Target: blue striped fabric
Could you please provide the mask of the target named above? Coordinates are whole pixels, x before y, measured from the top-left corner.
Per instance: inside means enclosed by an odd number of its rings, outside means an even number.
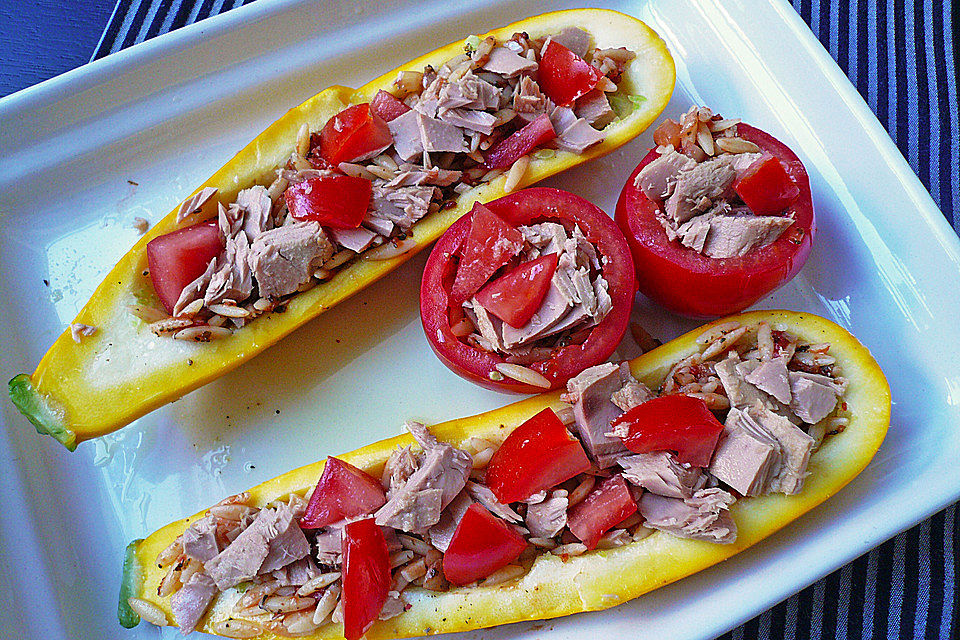
[[[915,0],[792,0],[793,5],[860,92],[953,226],[960,234],[960,168],[956,44],[958,24],[949,1]],[[955,601],[957,556],[960,552],[960,525],[954,505],[881,546],[722,637],[726,640],[846,640],[875,638],[936,639],[960,638],[960,608]],[[119,0],[94,55],[95,59],[163,33],[237,7],[253,0]]]

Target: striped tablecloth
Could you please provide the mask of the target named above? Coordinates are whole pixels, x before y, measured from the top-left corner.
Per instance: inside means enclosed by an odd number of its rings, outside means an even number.
[[[959,19],[951,14],[950,1],[860,0],[793,0],[793,5],[867,101],[955,229],[960,234],[958,148],[957,60],[954,50]],[[723,639],[890,638],[960,638],[960,606],[955,602],[957,557],[960,552],[960,532],[955,505],[886,543],[726,635]],[[235,8],[253,0],[119,0],[93,56],[93,60],[157,35]]]

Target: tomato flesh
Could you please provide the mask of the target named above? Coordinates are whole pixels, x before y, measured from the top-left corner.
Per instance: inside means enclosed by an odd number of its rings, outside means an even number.
[[[741,257],[718,259],[708,257],[669,239],[658,218],[659,206],[635,186],[636,177],[642,168],[658,157],[656,150],[651,150],[628,179],[617,204],[616,219],[628,241],[632,254],[641,293],[670,310],[687,316],[706,317],[729,315],[742,310],[785,283],[798,273],[809,255],[816,226],[808,177],[802,163],[790,149],[765,132],[742,123],[738,125],[738,136],[754,143],[781,162],[800,192],[799,196],[782,214],[792,216],[795,221],[774,243],[751,251]]]
[[[595,88],[603,76],[601,72],[562,44],[551,40],[541,58],[538,75],[538,81],[542,89],[551,100],[561,106],[571,106],[576,100]]]
[[[800,189],[792,180],[781,162],[774,156],[765,154],[748,167],[746,171],[735,180],[734,189],[751,211],[758,215],[775,215],[780,213],[796,200],[800,193]]]
[[[542,114],[517,131],[501,141],[489,151],[485,159],[486,166],[492,169],[502,169],[512,166],[515,161],[539,146],[555,138],[557,134],[547,114]]]
[[[314,529],[324,527],[345,519],[373,513],[386,502],[385,493],[379,480],[348,463],[333,457],[328,457],[323,471],[300,523],[301,529]]]
[[[505,523],[494,516],[481,505],[474,503],[469,507],[455,530],[447,550],[443,556],[442,564],[445,577],[452,584],[462,586],[484,578],[517,559],[527,546],[523,538]]]
[[[338,175],[312,178],[290,185],[284,193],[285,200],[291,215],[298,220],[315,221],[324,226],[342,229],[355,229],[360,226],[367,212],[372,193],[372,182],[364,178]]]
[[[380,89],[375,96],[371,104],[372,110],[381,118],[386,122],[391,121],[404,113],[412,109],[392,94]]]
[[[540,307],[549,287],[558,262],[558,254],[550,254],[521,264],[508,273],[488,284],[476,294],[476,298],[486,310],[514,327],[519,328],[527,324]]]
[[[363,636],[378,618],[388,595],[391,582],[389,555],[385,537],[373,518],[367,518],[346,524],[343,530],[342,545],[342,588],[341,597],[343,617],[343,632],[346,640],[356,640]]]
[[[636,453],[644,453],[656,451],[674,451],[680,463],[689,463],[702,468],[709,464],[723,426],[709,409],[703,400],[685,395],[669,395],[652,399],[633,408],[616,418],[610,425],[616,429],[626,424],[628,435],[622,438],[627,448]]]
[[[566,428],[552,409],[547,408],[530,418],[512,432],[495,452],[487,468],[486,482],[501,503],[506,504],[523,500],[537,492],[551,488],[589,469],[590,462],[580,442],[569,434]]]
[[[373,157],[391,145],[393,140],[386,122],[372,110],[369,103],[363,103],[358,105],[354,105],[338,113],[329,120],[320,132],[320,155],[331,165],[335,167],[342,162],[354,162]]]
[[[211,261],[221,253],[224,244],[216,219],[179,229],[157,237],[147,243],[146,248],[149,272],[154,288],[161,303],[168,313],[172,314],[177,301],[184,288],[203,274]]]
[[[607,282],[613,308],[600,323],[584,331],[577,341],[554,347],[543,359],[524,364],[543,375],[555,389],[584,369],[604,361],[615,349],[627,327],[636,289],[634,271],[628,245],[614,222],[599,208],[580,197],[565,191],[542,187],[525,189],[485,204],[509,227],[552,221],[580,228],[587,240],[595,246],[603,262],[602,275]],[[454,372],[471,381],[494,390],[538,394],[543,388],[503,377],[496,366],[506,361],[502,355],[473,346],[453,333],[452,326],[464,316],[461,307],[464,297],[455,290],[455,281],[459,276],[457,259],[471,234],[471,216],[464,216],[450,227],[436,243],[425,266],[420,293],[421,320],[427,340],[439,359]]]
[[[453,300],[461,303],[474,295],[496,271],[506,264],[521,251],[523,244],[523,236],[517,229],[506,222],[484,205],[476,203],[468,216],[470,225],[469,234],[464,245],[452,289]]]
[[[592,490],[582,502],[574,506],[568,513],[568,525],[572,533],[589,549],[595,548],[603,534],[639,510],[622,475],[615,475],[605,480]]]

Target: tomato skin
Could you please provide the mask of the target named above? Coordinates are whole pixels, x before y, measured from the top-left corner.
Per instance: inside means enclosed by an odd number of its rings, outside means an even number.
[[[519,231],[494,213],[486,206],[478,202],[474,204],[469,216],[469,233],[462,246],[462,253],[451,290],[452,301],[456,304],[461,304],[472,297],[497,270],[508,262],[522,250],[523,236]]]
[[[597,325],[591,328],[584,342],[556,348],[549,358],[525,365],[549,379],[552,388],[558,388],[584,369],[604,361],[613,352],[626,330],[636,289],[634,272],[628,245],[614,222],[599,208],[576,195],[553,188],[538,187],[521,190],[485,204],[488,208],[510,225],[517,226],[550,220],[577,223],[585,236],[606,259],[603,269],[613,306],[609,314]],[[457,265],[455,260],[470,231],[471,218],[468,214],[455,223],[437,240],[425,266],[420,293],[421,319],[427,340],[441,361],[458,375],[487,388],[518,393],[538,393],[545,390],[507,378],[494,382],[489,376],[504,359],[499,355],[472,347],[456,337],[451,330],[451,322],[458,322],[460,315],[454,315],[461,302],[450,296]]]
[[[346,524],[343,530],[342,545],[342,600],[344,636],[347,640],[357,640],[364,635],[378,618],[388,595],[391,579],[388,548],[382,531],[371,517]]]
[[[486,310],[515,328],[523,327],[538,310],[548,290],[558,263],[558,254],[550,254],[517,266],[515,269],[487,285],[477,293],[476,298]]]
[[[468,509],[455,530],[449,546],[443,557],[442,564],[445,577],[452,584],[462,586],[486,577],[517,559],[527,546],[523,538],[505,523],[497,518],[479,504],[474,503]]]
[[[572,533],[580,539],[588,549],[594,549],[605,532],[623,521],[639,509],[622,475],[619,474],[606,479],[591,491],[583,501],[572,508],[568,514],[568,525]]]
[[[485,165],[491,169],[502,169],[512,166],[515,161],[539,146],[553,139],[557,136],[548,115],[542,114],[520,129],[498,143],[490,150],[485,159]]]
[[[378,92],[371,103],[372,110],[387,123],[406,112],[411,110],[411,108],[391,94],[381,89]]]
[[[734,189],[751,211],[758,215],[776,215],[788,207],[800,195],[800,190],[792,180],[779,160],[771,155],[763,155],[748,168],[734,183]]]
[[[703,400],[685,395],[668,395],[651,399],[631,409],[615,419],[610,426],[615,429],[625,424],[629,430],[628,435],[622,439],[627,448],[636,453],[643,453],[667,450],[676,452],[678,460],[682,463],[689,463],[699,467],[705,467],[709,464],[723,426],[709,409]]]
[[[551,40],[541,58],[538,76],[538,81],[542,89],[557,105],[569,107],[578,99],[596,87],[603,75],[599,70],[561,44]]]
[[[186,227],[157,237],[148,242],[146,248],[149,271],[152,283],[160,301],[168,313],[172,314],[177,301],[184,288],[203,274],[212,259],[217,258],[223,249],[224,242],[217,223],[217,218]]]
[[[315,529],[324,527],[342,520],[372,513],[381,507],[386,501],[385,493],[379,480],[348,463],[333,457],[328,457],[323,471],[300,523],[301,529]]]
[[[341,162],[351,162],[372,157],[392,144],[393,140],[386,122],[372,110],[369,103],[362,103],[347,108],[330,118],[320,133],[320,153],[324,160],[336,168]]]
[[[291,185],[284,191],[284,197],[291,215],[298,220],[316,221],[324,226],[342,229],[357,229],[366,215],[372,193],[372,182],[364,178],[341,175],[311,178]]]
[[[566,428],[552,409],[546,408],[526,421],[512,432],[495,452],[487,468],[486,483],[501,503],[506,504],[522,500],[542,490],[549,489],[589,469],[591,464],[580,442],[569,434]]]
[[[798,273],[809,255],[816,230],[816,223],[807,173],[797,156],[785,145],[763,131],[742,123],[738,127],[738,136],[758,145],[764,151],[779,159],[801,192],[785,213],[795,216],[795,222],[774,242],[742,257],[721,259],[710,258],[667,238],[666,233],[657,218],[658,205],[633,184],[639,171],[657,157],[656,149],[650,151],[626,182],[617,205],[616,220],[630,244],[641,293],[670,310],[690,317],[708,317],[728,315],[742,310],[786,283]]]

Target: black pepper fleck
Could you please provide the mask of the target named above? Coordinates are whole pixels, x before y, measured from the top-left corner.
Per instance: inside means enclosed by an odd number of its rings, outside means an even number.
[[[43,279],[43,281],[44,285],[49,287],[50,285],[50,284],[49,280],[45,279]]]

